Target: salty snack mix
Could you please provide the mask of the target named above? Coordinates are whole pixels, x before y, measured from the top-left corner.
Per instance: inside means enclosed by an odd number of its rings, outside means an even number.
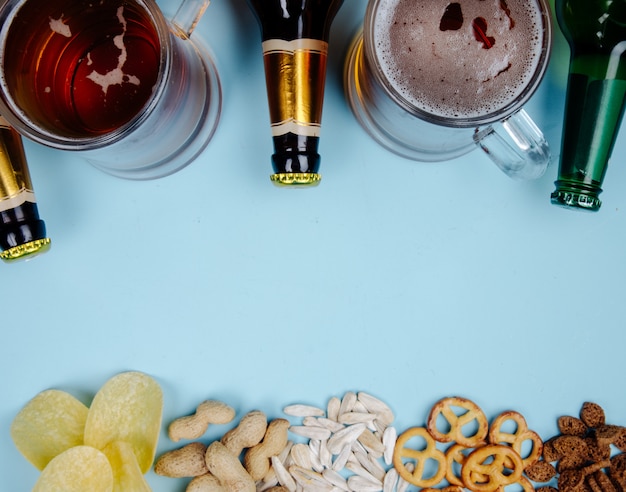
[[[125,372],[113,377],[104,384],[88,407],[68,393],[58,390],[47,390],[36,395],[16,416],[11,426],[11,436],[17,448],[41,473],[33,490],[39,492],[61,491],[66,492],[147,492],[151,490],[143,475],[152,467],[161,424],[163,401],[161,389],[157,382],[148,375],[138,372]]]

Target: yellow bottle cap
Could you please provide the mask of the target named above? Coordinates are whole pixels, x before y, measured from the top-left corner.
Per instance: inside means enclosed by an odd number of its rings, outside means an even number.
[[[271,175],[270,180],[279,187],[288,186],[317,186],[321,180],[321,175],[316,173],[279,173]]]
[[[6,262],[12,262],[18,260],[22,260],[29,259],[43,253],[47,252],[51,246],[51,239],[47,238],[36,240],[10,248],[4,251],[0,252],[0,259]]]

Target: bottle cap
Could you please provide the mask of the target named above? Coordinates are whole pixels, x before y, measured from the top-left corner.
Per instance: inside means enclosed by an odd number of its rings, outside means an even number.
[[[271,175],[270,180],[276,185],[281,187],[286,186],[317,186],[321,180],[321,175],[317,173],[278,173]]]
[[[598,196],[602,190],[597,186],[589,185],[585,186],[580,184],[570,184],[557,181],[556,183],[557,189],[551,195],[551,203],[555,205],[570,208],[595,212],[599,210],[602,203]]]
[[[23,260],[32,258],[49,250],[51,246],[51,239],[47,238],[35,240],[9,248],[4,251],[0,252],[0,259],[6,262],[11,262],[19,260]]]

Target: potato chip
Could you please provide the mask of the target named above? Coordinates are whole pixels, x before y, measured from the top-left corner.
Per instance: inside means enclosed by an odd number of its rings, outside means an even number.
[[[35,396],[16,416],[11,425],[11,436],[17,448],[27,460],[40,470],[44,469],[53,458],[70,448],[83,444],[84,428],[88,413],[88,409],[85,405],[68,393],[58,390],[46,390]]]
[[[52,459],[42,472],[32,491],[35,492],[113,492],[113,473],[107,457],[100,451],[88,446],[80,445],[67,450]]]
[[[154,460],[161,424],[163,401],[162,391],[157,382],[148,375],[137,372],[126,372],[113,377],[105,383],[95,396],[88,413],[85,426],[84,443],[101,450],[114,441],[125,441],[133,447],[141,472],[146,473],[151,467]]]
[[[151,492],[151,488],[146,481],[139,467],[132,445],[126,442],[120,441],[114,441],[107,445],[103,450],[111,465],[113,472],[114,479],[113,492]]]

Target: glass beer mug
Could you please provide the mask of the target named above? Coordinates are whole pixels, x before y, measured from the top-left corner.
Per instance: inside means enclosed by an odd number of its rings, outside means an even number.
[[[544,0],[508,0],[504,2],[452,2],[448,0],[370,0],[366,9],[363,31],[356,38],[347,56],[344,75],[344,86],[348,102],[359,123],[379,144],[406,158],[422,161],[443,161],[464,155],[479,146],[510,178],[535,179],[543,175],[550,161],[550,150],[542,132],[522,108],[538,87],[548,65],[552,36],[549,7]]]
[[[109,174],[131,179],[148,179],[161,177],[177,171],[192,161],[205,147],[215,131],[221,111],[221,91],[219,77],[210,52],[203,44],[190,36],[209,1],[184,0],[173,20],[166,20],[154,0],[15,0],[0,2],[0,112],[12,126],[28,139],[57,149],[77,151],[93,165]]]

